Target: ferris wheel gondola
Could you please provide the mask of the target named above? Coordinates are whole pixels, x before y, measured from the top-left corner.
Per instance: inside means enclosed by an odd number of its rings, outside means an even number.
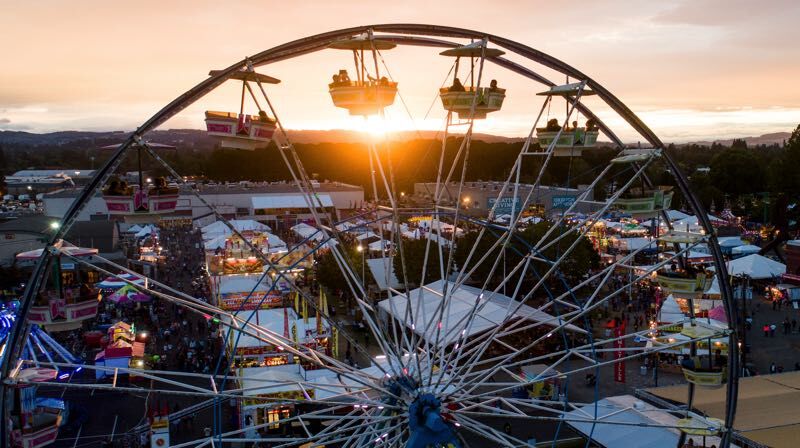
[[[393,104],[397,93],[397,82],[390,81],[387,77],[381,76],[378,61],[378,51],[393,49],[397,45],[391,42],[372,38],[371,33],[352,38],[335,41],[328,46],[329,48],[352,51],[355,64],[356,80],[351,79],[347,70],[343,69],[333,76],[333,81],[328,85],[330,94],[333,102],[336,107],[347,109],[350,115],[365,116],[381,113],[383,109]],[[371,55],[374,65],[374,77],[370,75],[365,56],[366,52]]]
[[[173,213],[177,206],[179,191],[176,185],[169,185],[165,178],[158,178],[151,184],[149,180],[145,180],[142,165],[143,144],[136,144],[138,183],[130,185],[124,180],[112,178],[101,192],[103,196],[109,215],[123,218],[128,223],[149,223],[158,221],[161,216]],[[152,149],[167,149],[176,150],[175,146],[164,144],[149,142],[147,146]],[[115,149],[120,145],[108,145],[102,149]]]
[[[253,115],[244,113],[247,92],[249,92],[254,101],[258,104],[253,93],[251,83],[255,83],[260,86],[264,84],[279,84],[280,80],[266,75],[246,70],[241,70],[236,72],[227,79],[242,80],[242,92],[239,112],[205,111],[206,130],[208,135],[217,139],[222,148],[249,150],[266,147],[271,140],[277,127],[276,120],[268,116],[266,112],[259,108],[258,115]],[[214,70],[209,72],[209,76],[216,76],[221,72]]]
[[[547,90],[536,95],[549,97],[547,98],[560,97],[567,101],[568,112],[563,125],[559,125],[556,118],[548,120],[546,127],[536,128],[539,144],[543,149],[553,145],[553,156],[581,156],[584,149],[595,147],[599,133],[598,127],[592,119],[587,120],[584,126],[577,126],[577,120],[573,122],[573,127],[569,126],[570,109],[569,104],[578,102],[582,97],[596,94],[586,87],[584,83],[577,82],[554,86]]]
[[[491,112],[499,111],[502,107],[506,94],[506,89],[497,87],[497,80],[492,80],[489,87],[480,87],[475,84],[475,62],[477,58],[498,57],[506,53],[501,50],[494,48],[486,48],[482,41],[442,51],[440,55],[456,58],[453,81],[453,86],[440,88],[439,96],[445,109],[451,112],[457,113],[460,119],[483,119]],[[469,82],[465,87],[458,77],[459,64],[462,57],[469,58],[470,63]]]

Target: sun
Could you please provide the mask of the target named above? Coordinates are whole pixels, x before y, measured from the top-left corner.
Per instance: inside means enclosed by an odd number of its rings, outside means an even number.
[[[360,130],[369,134],[375,138],[383,138],[390,130],[390,126],[388,122],[385,118],[375,115],[369,115],[363,121]]]

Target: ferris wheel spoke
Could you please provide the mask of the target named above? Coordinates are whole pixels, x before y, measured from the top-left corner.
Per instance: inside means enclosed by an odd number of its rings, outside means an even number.
[[[388,147],[386,148],[387,154],[386,159],[387,167],[385,171],[376,145],[374,141],[369,144],[371,174],[375,196],[376,205],[378,201],[378,196],[373,163],[373,157],[377,167],[388,198],[390,202],[392,213],[392,243],[397,245],[401,259],[401,265],[403,269],[403,281],[406,290],[409,290],[405,268],[404,252],[402,248],[402,240],[399,225],[399,217],[392,163]],[[414,348],[405,331],[398,332],[396,325],[387,321],[387,326],[391,325],[394,338],[394,345],[407,353],[414,353]],[[417,376],[421,380],[421,365],[416,357]],[[388,263],[384,261],[387,279],[391,268]],[[381,240],[383,242],[383,222],[379,219]],[[403,364],[401,355],[400,359],[402,367],[407,369],[410,365]],[[385,261],[385,251],[382,246],[381,257]],[[394,302],[390,300],[390,306],[394,309]],[[406,315],[410,308],[406,307]],[[387,171],[390,176],[387,180]]]
[[[303,420],[307,422],[313,420],[325,420],[332,419],[348,421],[354,421],[364,420],[363,416],[351,415],[338,415],[337,412],[341,412],[350,406],[334,406],[327,409],[309,411],[299,415],[281,418],[277,420],[222,433],[209,437],[173,445],[172,448],[183,448],[204,446],[212,441],[221,440],[224,442],[259,442],[282,443],[292,446],[305,443],[308,439],[307,437],[299,438],[269,438],[271,437],[255,439],[231,437],[246,433],[248,431],[266,429],[271,426],[289,424]]]

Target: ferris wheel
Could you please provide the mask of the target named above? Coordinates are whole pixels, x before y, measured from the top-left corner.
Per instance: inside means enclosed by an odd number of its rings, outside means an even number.
[[[610,428],[671,430],[679,447],[689,436],[719,437],[721,447],[731,444],[739,368],[736,311],[713,226],[659,138],[614,95],[587,75],[553,57],[510,39],[470,30],[432,25],[399,24],[363,26],[324,33],[280,45],[218,70],[160,110],[121,144],[70,208],[36,263],[3,348],[3,410],[11,426],[3,425],[3,440],[23,444],[28,436],[20,390],[30,387],[91,393],[100,389],[136,393],[142,390],[117,384],[117,374],[131,374],[147,379],[150,391],[211,400],[215,410],[212,434],[170,446],[200,447],[259,441],[278,446],[403,446],[407,447],[532,446],[531,438],[556,442],[582,435],[587,446]],[[426,199],[410,207],[398,190],[390,143],[365,140],[370,166],[369,207],[344,221],[331,217],[271,98],[281,81],[263,73],[275,64],[297,63],[310,53],[330,50],[355,67],[350,71],[332,67],[333,79],[318,87],[329,92],[333,107],[346,109],[352,120],[383,119],[388,108],[409,111],[403,95],[403,80],[391,77],[391,51],[398,46],[413,48],[423,58],[447,60],[450,68],[430,90],[444,117],[435,178]],[[61,288],[50,273],[61,268],[63,259],[131,287],[130,301],[140,292],[215,322],[232,360],[245,338],[273,347],[304,368],[302,378],[268,375],[245,379],[241,370],[219,362],[210,373],[149,369],[134,364],[122,366],[50,361],[57,373],[78,368],[112,378],[113,382],[74,383],[22,374],[39,363],[27,355],[34,323],[56,332],[75,327],[42,318],[42,292]],[[176,209],[180,189],[197,198],[262,265],[257,282],[269,283],[268,292],[257,296],[255,286],[243,302],[260,297],[257,308],[281,287],[286,310],[304,315],[303,330],[319,336],[313,345],[302,341],[300,321],[275,328],[259,322],[253,309],[230,309],[199,299],[169,280],[150,278],[92,252],[83,255],[64,237],[91,199],[101,192],[111,214],[132,223],[154,223]],[[241,83],[237,111],[205,111],[206,132],[222,147],[240,150],[263,148],[278,152],[314,221],[302,243],[313,243],[298,259],[266,253],[255,245],[253,238],[219,211],[162,158],[147,137],[151,131],[225,83]],[[634,362],[681,352],[680,373],[688,384],[686,406],[672,411],[675,422],[630,422],[606,402],[599,379],[610,382]],[[502,180],[477,186],[467,177],[475,125],[485,119],[503,120],[503,108],[514,95],[528,95],[502,86],[504,77],[522,77],[531,87],[528,133]],[[359,336],[328,310],[327,299],[300,285],[290,269],[322,253],[339,268],[363,330]],[[608,225],[611,216],[627,219],[614,225],[650,220],[657,229],[648,244],[596,260],[587,255],[606,243],[597,228]],[[634,291],[661,291],[653,303],[679,300],[687,312],[668,320],[654,312],[651,320],[633,325],[611,311],[634,295]],[[375,229],[379,276],[389,284],[380,294],[369,294],[364,271],[353,261],[354,233],[364,228]],[[290,404],[293,410],[266,420],[241,419],[231,428],[221,419],[223,401],[269,409]],[[699,414],[691,407],[696,388],[726,388],[725,414],[720,420]],[[696,315],[699,300],[716,283],[726,322]],[[139,186],[112,185],[115,174],[128,154],[136,154],[140,167]],[[699,220],[695,229],[674,227],[667,211],[678,196]],[[143,156],[178,184],[146,186],[140,173]],[[78,327],[97,315],[96,294],[94,308],[72,314],[69,303],[54,299],[65,322],[75,318]],[[648,146],[627,147],[609,123],[625,122]],[[694,265],[688,255],[702,245],[712,260],[708,269]],[[671,187],[655,184],[650,177],[656,166],[671,175]],[[485,190],[484,212],[477,214],[468,190]],[[344,345],[371,363],[355,366],[342,355]],[[292,432],[255,434],[282,424]],[[455,141],[454,157],[445,157],[448,142]],[[420,258],[411,255],[412,244],[424,253]],[[124,337],[129,328],[115,327]]]

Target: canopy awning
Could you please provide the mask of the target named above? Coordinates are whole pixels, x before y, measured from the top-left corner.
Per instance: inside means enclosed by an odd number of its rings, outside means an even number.
[[[381,291],[385,291],[390,287],[396,289],[403,287],[395,274],[393,263],[393,258],[389,257],[384,258],[375,258],[366,260],[367,265],[378,287]]]
[[[630,395],[610,397],[583,406],[565,414],[565,422],[601,446],[608,448],[624,447],[629,448],[676,448],[681,433],[673,427],[678,426],[678,418],[666,411],[657,408]],[[719,443],[719,439],[715,437],[705,437],[706,446]],[[705,440],[699,436],[693,436],[694,442],[699,443]]]
[[[752,254],[730,261],[726,265],[730,276],[747,276],[753,279],[766,279],[779,277],[786,272],[786,265],[757,254]]]
[[[447,346],[456,341],[463,330],[466,337],[472,337],[503,324],[507,315],[517,307],[520,303],[507,296],[489,291],[482,291],[478,288],[463,285],[450,293],[450,301],[442,319],[442,326],[438,340],[439,345]],[[379,307],[389,315],[432,343],[436,343],[437,325],[427,325],[431,320],[439,317],[437,310],[442,299],[440,293],[443,289],[443,281],[440,280],[403,294],[379,302]],[[551,327],[555,327],[565,323],[562,319],[523,304],[509,319],[518,318],[539,322]],[[564,328],[569,331],[585,333],[583,329],[568,323]],[[481,303],[470,325],[468,317],[476,303]],[[410,304],[409,314],[413,317],[414,327],[411,327],[411,319],[406,320],[406,307]]]
[[[251,198],[251,203],[254,210],[284,209],[289,208],[309,209],[309,203],[304,194],[280,194],[282,195],[256,196]],[[310,204],[314,207],[329,207],[335,207],[329,194],[317,194]]]
[[[81,257],[90,256],[98,254],[98,250],[93,248],[69,247],[62,247],[60,250],[63,254],[75,257]],[[44,248],[34,250],[20,253],[15,256],[16,260],[21,261],[33,260],[38,259],[43,255]]]

